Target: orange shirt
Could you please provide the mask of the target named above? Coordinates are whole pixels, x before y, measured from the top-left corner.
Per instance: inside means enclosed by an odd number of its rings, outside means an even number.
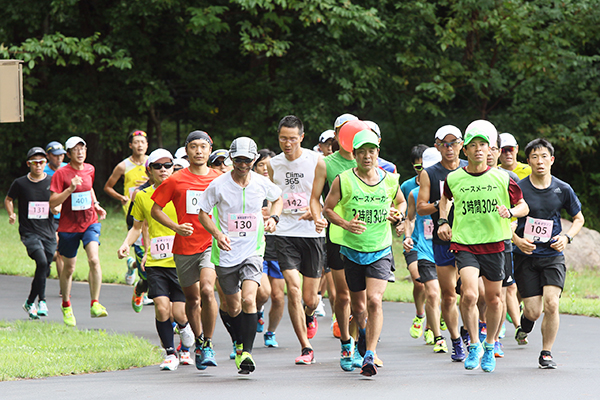
[[[200,195],[216,177],[220,176],[222,172],[209,168],[208,174],[203,176],[192,174],[187,167],[171,176],[158,186],[152,196],[152,200],[161,207],[165,207],[171,200],[176,210],[178,224],[191,223],[194,229],[192,235],[185,237],[176,233],[173,246],[173,253],[183,255],[191,255],[203,252],[212,244],[212,237],[204,228],[199,221],[198,216]]]

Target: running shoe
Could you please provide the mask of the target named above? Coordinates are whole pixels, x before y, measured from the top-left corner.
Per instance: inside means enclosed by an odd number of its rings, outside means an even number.
[[[278,347],[278,342],[276,341],[276,337],[274,332],[268,332],[264,333],[264,341],[265,347],[269,347],[274,348]]]
[[[47,304],[45,300],[41,300],[39,301],[38,302],[37,315],[41,317],[46,317],[48,314],[48,309]]]
[[[466,356],[465,347],[463,346],[463,342],[461,338],[456,338],[458,339],[452,339],[452,349],[451,360],[454,362],[462,362],[465,360]]]
[[[202,364],[203,358],[203,354],[202,347],[197,344],[196,343],[195,352],[195,364],[197,369],[200,370],[204,370],[208,367],[207,366]]]
[[[520,326],[519,326],[516,331],[515,334],[515,340],[517,341],[518,345],[527,345],[528,343],[528,333],[524,332]]]
[[[477,343],[469,345],[469,353],[467,357],[464,362],[465,369],[470,370],[477,369],[480,364],[480,360],[484,352],[483,348],[481,343]],[[492,350],[493,352],[493,347]]]
[[[383,367],[383,363],[381,359],[380,360],[375,352],[374,355],[374,361],[375,365],[379,368]]]
[[[332,333],[334,337],[339,339],[341,336],[341,334],[338,322],[335,318],[335,314],[333,318],[334,320],[332,326]]]
[[[445,340],[443,337],[439,337],[436,341],[433,349],[434,353],[448,353],[448,348]]]
[[[412,322],[412,323],[411,327],[409,331],[412,338],[419,338],[423,333],[423,325],[425,318],[422,318],[418,316],[415,316]]]
[[[96,301],[92,306],[90,309],[90,314],[92,318],[94,318],[107,317],[108,315],[106,308]]]
[[[323,301],[322,295],[318,295],[319,301],[316,309],[315,310],[315,316],[321,317],[325,317],[326,315],[325,305]]]
[[[236,356],[236,344],[234,340],[233,345],[233,349],[231,354],[230,352],[229,358],[232,360],[234,360]]]
[[[369,377],[377,374],[377,367],[374,362],[374,358],[372,353],[370,351],[368,355],[367,353],[364,358],[363,363],[361,367],[361,372],[360,370],[361,375]]]
[[[499,335],[499,339],[501,339],[505,338],[506,330],[505,323],[503,323],[500,330]]]
[[[35,304],[36,303],[29,303],[26,301],[23,305],[23,309],[28,313],[29,319],[35,320],[39,319],[39,318]]]
[[[440,328],[442,331],[446,331],[447,330],[447,326],[443,317],[444,316],[440,316]]]
[[[434,335],[431,329],[427,328],[424,332],[424,339],[427,345],[431,345],[435,344],[434,337]]]
[[[195,341],[195,337],[191,327],[189,323],[182,329],[179,329],[179,334],[181,339],[181,343],[182,343],[184,347],[190,348],[194,345]]]
[[[193,365],[194,363],[191,358],[190,352],[188,351],[180,351],[179,354],[179,359],[180,365]]]
[[[468,349],[471,343],[470,342],[470,336],[468,330],[463,326],[461,326],[460,331],[461,338],[464,344],[464,346],[467,350]]]
[[[264,309],[262,310],[257,312],[258,320],[256,332],[261,333],[264,331],[264,326],[265,322],[263,316],[264,318]]]
[[[134,291],[132,299],[132,306],[133,310],[137,313],[141,313],[143,306],[143,295],[137,295],[134,288]]]
[[[354,346],[354,341],[352,337],[350,339],[350,343],[346,344],[341,343],[341,348],[340,367],[345,371],[352,371],[356,368],[353,366]]]
[[[154,303],[154,301],[147,296],[147,293],[144,293],[142,302],[144,306],[153,305]]]
[[[365,357],[364,356],[367,350],[366,347],[366,330],[362,328],[359,328],[358,338],[356,343],[356,347],[361,357]]]
[[[240,360],[238,373],[241,374],[249,374],[253,372],[255,370],[256,366],[251,354],[248,352],[243,352]]]
[[[352,363],[355,368],[362,368],[363,362],[363,358],[359,352],[357,344],[355,344],[354,352],[353,357]]]
[[[166,356],[164,360],[160,365],[160,370],[166,370],[173,371],[177,369],[179,365],[179,359],[173,354],[171,354]]]
[[[216,367],[217,363],[215,357],[215,353],[212,347],[212,344],[205,342],[205,343],[202,349],[202,358],[201,365],[206,366],[204,367],[212,366]]]
[[[390,271],[390,274],[388,278],[388,282],[391,283],[395,283],[396,281],[396,277],[393,271]]]
[[[126,261],[127,267],[127,271],[125,277],[125,281],[127,285],[133,285],[135,281],[135,277],[136,263],[134,258],[132,257],[128,257]]]
[[[313,339],[316,334],[318,329],[318,325],[317,318],[314,314],[313,316],[306,316],[307,332],[307,338],[309,339]]]
[[[553,358],[550,351],[541,351],[540,356],[538,361],[539,363],[539,368],[544,369],[555,369],[557,368],[557,364],[553,361]]]
[[[309,348],[303,348],[302,351],[301,356],[297,357],[295,360],[295,364],[298,365],[306,365],[315,363],[313,349]]]
[[[497,358],[503,358],[504,356],[503,345],[498,341],[496,341],[494,345],[494,356]]]
[[[482,344],[484,342],[487,336],[487,326],[485,322],[479,321],[479,340]]]
[[[239,370],[239,365],[241,361],[241,357],[243,352],[243,344],[237,344],[236,342],[235,347],[235,355],[234,359],[235,359],[236,366]]]
[[[65,325],[73,327],[76,326],[76,320],[74,316],[73,311],[71,306],[67,307],[60,307],[62,308],[63,316],[63,320],[65,324]]]
[[[496,363],[494,351],[496,345],[487,343],[488,342],[483,342],[483,355],[481,359],[481,367],[484,372],[493,372],[495,369]]]

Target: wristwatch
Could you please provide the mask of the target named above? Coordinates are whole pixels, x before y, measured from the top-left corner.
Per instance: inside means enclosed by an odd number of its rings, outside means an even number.
[[[276,223],[277,225],[280,219],[278,215],[271,215],[270,218],[274,219]]]
[[[439,210],[439,204],[440,200],[436,200],[433,204],[435,208]]]
[[[438,221],[438,227],[440,227],[445,224],[449,224],[449,221],[447,219],[443,218],[439,218]]]
[[[568,244],[571,244],[573,240],[573,237],[568,234],[565,234],[565,236],[566,236],[568,240]]]

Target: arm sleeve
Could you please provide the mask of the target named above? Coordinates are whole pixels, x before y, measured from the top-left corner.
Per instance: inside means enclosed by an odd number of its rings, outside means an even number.
[[[513,205],[517,204],[523,197],[522,191],[520,187],[512,178],[509,178],[509,188],[508,186],[510,200],[510,204]]]

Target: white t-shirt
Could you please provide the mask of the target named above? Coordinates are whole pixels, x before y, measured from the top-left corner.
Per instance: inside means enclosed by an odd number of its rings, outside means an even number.
[[[265,248],[264,231],[264,224],[262,214],[262,206],[265,198],[271,201],[278,200],[282,191],[267,178],[254,172],[250,172],[250,183],[244,188],[234,181],[230,171],[213,180],[202,194],[200,198],[199,206],[202,211],[209,213],[213,210],[213,219],[218,229],[231,239],[231,251],[220,250],[214,237],[211,253],[211,262],[221,267],[231,267],[239,264],[249,257],[257,255],[263,257]]]
[[[286,159],[283,152],[271,159],[270,164],[273,171],[273,182],[282,189],[283,210],[275,235],[282,236],[310,238],[325,237],[325,230],[318,234],[315,230],[314,221],[298,220],[305,213],[309,204],[313,185],[315,169],[321,155],[311,150],[302,148],[302,155],[294,161],[290,161]]]

